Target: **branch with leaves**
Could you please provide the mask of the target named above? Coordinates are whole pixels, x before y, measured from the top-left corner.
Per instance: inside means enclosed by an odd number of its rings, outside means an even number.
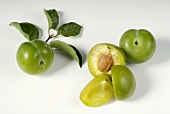
[[[44,41],[48,43],[49,40],[56,37],[61,36],[68,37],[75,36],[79,35],[83,27],[80,25],[74,22],[72,22],[66,23],[62,25],[58,28],[59,22],[60,21],[59,18],[58,12],[54,9],[52,9],[48,10],[44,9],[44,12],[48,21],[48,38]],[[81,54],[77,48],[73,46],[62,41],[56,40],[54,40],[50,42],[49,45],[54,49],[68,53],[68,55],[72,56],[79,64],[80,67],[82,67],[82,58]],[[21,22],[23,23],[16,22],[12,22],[8,25],[16,27],[25,38],[27,38],[28,41],[33,41],[31,40],[39,39],[39,31],[37,27],[33,24],[28,22]],[[50,31],[51,29],[56,31],[58,33],[55,35],[50,33]]]

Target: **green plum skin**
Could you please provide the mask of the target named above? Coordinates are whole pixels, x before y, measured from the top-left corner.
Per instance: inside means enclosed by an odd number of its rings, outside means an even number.
[[[80,95],[80,100],[87,106],[92,107],[96,107],[104,104],[110,100],[112,98],[113,94],[113,88],[112,83],[108,75],[104,74],[102,74],[94,78],[85,86]]]
[[[19,66],[22,70],[23,71],[28,74],[34,75],[42,73],[49,69],[53,61],[54,56],[52,48],[45,42],[41,40],[33,40],[29,42],[25,42],[20,45],[17,51],[17,55],[16,56],[17,62]]]
[[[154,37],[148,30],[142,29],[137,30],[135,29],[130,29],[128,30],[122,35],[120,40],[119,45],[124,51],[126,55],[128,61],[132,62],[133,63],[142,63],[148,61],[153,55],[156,49],[156,42]]]
[[[124,100],[130,98],[133,94],[135,90],[136,86],[136,83],[135,78],[132,72],[125,66],[120,65],[116,65],[111,68],[112,78],[112,83],[113,85],[115,98],[118,100]]]

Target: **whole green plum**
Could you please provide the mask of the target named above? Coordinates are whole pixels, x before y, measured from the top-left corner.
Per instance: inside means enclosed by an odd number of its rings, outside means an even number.
[[[53,61],[54,56],[52,48],[45,42],[41,40],[33,40],[31,41],[22,43],[19,47],[17,51],[17,55],[16,56],[17,62],[19,66],[22,70],[23,71],[28,74],[34,75],[42,73],[48,70],[51,65]]]
[[[156,42],[154,37],[148,30],[144,29],[140,29],[138,30],[134,29],[130,29],[123,33],[123,35],[121,37],[119,44],[120,46],[124,51],[126,55],[128,61],[132,62],[133,63],[142,63],[148,61],[153,55],[155,51],[156,47]]]

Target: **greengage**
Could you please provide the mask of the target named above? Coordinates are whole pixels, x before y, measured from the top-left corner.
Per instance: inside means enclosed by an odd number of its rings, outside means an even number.
[[[41,40],[34,40],[26,42],[25,42],[20,45],[17,51],[17,55],[16,56],[17,62],[19,66],[22,70],[23,71],[28,74],[34,75],[42,73],[48,70],[50,67],[53,61],[54,56],[52,48],[45,42]]]
[[[133,63],[143,63],[149,60],[154,54],[156,47],[156,42],[154,37],[148,30],[144,29],[140,29],[138,30],[134,29],[130,29],[123,33],[123,35],[121,37],[119,44],[121,48],[122,48],[126,55],[128,61],[129,61]]]

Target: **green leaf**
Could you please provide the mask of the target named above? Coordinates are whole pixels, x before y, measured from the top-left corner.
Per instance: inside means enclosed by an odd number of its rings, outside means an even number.
[[[75,36],[79,34],[81,30],[82,26],[74,22],[70,22],[70,23],[63,24],[58,30],[57,36],[58,35],[62,35],[66,37]]]
[[[59,23],[59,18],[58,13],[55,9],[45,10],[44,8],[44,12],[47,18],[49,27],[48,26],[49,31],[50,29],[54,29],[54,31],[57,27]]]
[[[30,23],[26,22],[20,23],[16,22],[12,22],[8,25],[16,27],[25,38],[26,38],[30,41],[36,39],[40,38],[39,37],[39,31],[36,26]]]
[[[82,57],[79,51],[73,46],[66,43],[62,41],[56,40],[50,42],[50,46],[60,51],[66,52],[67,53],[71,56],[78,62],[80,67],[82,67]]]

